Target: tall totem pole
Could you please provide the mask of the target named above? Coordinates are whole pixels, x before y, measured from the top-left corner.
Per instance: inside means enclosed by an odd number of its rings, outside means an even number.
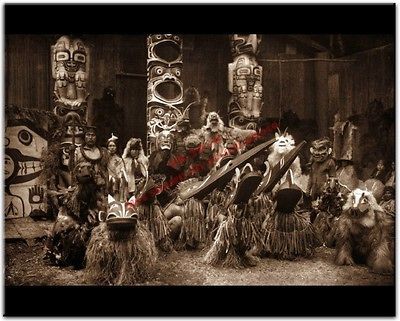
[[[229,125],[233,127],[244,129],[257,129],[257,123],[260,116],[262,105],[262,67],[258,65],[256,58],[261,40],[261,36],[256,34],[234,34],[230,36],[231,50],[233,57],[233,62],[228,65],[228,72],[229,76],[228,83],[228,88],[232,95],[229,104]]]
[[[178,119],[182,116],[183,90],[183,86],[181,78],[183,64],[182,59],[182,39],[178,35],[166,34],[153,34],[148,36],[147,41],[148,54],[147,65],[147,79],[148,83],[147,92],[147,122],[148,130],[147,153],[150,154],[156,147],[157,138],[169,136],[176,126]]]
[[[83,128],[86,124],[87,103],[87,99],[89,95],[86,90],[86,84],[88,80],[89,68],[89,50],[80,39],[72,38],[68,36],[63,36],[58,39],[56,43],[52,48],[52,76],[55,81],[54,94],[54,113],[60,118],[62,125],[61,143],[62,155],[62,176],[63,185],[71,185],[71,178],[70,173],[74,166],[74,153],[75,147],[83,143]]]

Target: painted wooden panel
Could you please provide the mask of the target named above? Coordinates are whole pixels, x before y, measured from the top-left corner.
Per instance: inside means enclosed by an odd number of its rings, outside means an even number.
[[[41,185],[39,180],[39,176],[42,170],[41,158],[42,152],[47,146],[47,132],[45,128],[38,127],[33,121],[28,119],[16,117],[12,119],[8,119],[5,134],[5,147],[4,164],[5,182],[4,205],[4,217],[7,219],[26,217],[30,215],[44,214],[47,210],[45,202],[45,186]]]

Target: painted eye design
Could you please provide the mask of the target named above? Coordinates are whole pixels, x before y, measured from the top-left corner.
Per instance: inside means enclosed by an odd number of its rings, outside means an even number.
[[[10,139],[7,137],[5,137],[5,146],[8,146],[10,143]]]
[[[78,115],[82,117],[85,116],[85,108],[81,108],[76,111],[78,114]]]
[[[158,75],[161,75],[163,73],[163,69],[160,67],[159,67],[155,69],[155,73]]]
[[[363,204],[364,204],[368,203],[367,199],[363,198],[360,203]]]
[[[64,146],[62,149],[62,152],[65,158],[66,157],[68,160],[69,156],[69,148],[68,146]]]
[[[179,77],[181,75],[181,71],[178,69],[175,70],[175,75]]]
[[[251,72],[250,68],[244,67],[240,68],[238,68],[236,73],[238,74],[236,75],[250,75],[251,73]]]
[[[181,40],[180,39],[178,36],[174,36],[174,40],[177,41]]]
[[[68,109],[65,108],[61,106],[59,108],[58,106],[57,112],[59,116],[64,116],[68,113]]]
[[[26,130],[20,130],[18,134],[18,138],[21,143],[27,146],[31,144],[33,138],[31,133]]]
[[[80,50],[84,51],[85,49],[85,48],[82,42],[77,42],[77,46],[78,50]]]
[[[75,53],[74,56],[74,61],[80,62],[81,63],[85,63],[86,61],[86,56],[84,54],[80,53]]]
[[[243,124],[244,122],[244,118],[243,117],[239,117],[238,119],[238,123]]]
[[[164,114],[164,110],[161,108],[157,108],[154,112],[156,115],[160,117],[161,116]]]
[[[156,39],[160,40],[162,37],[161,35],[156,35]]]
[[[69,53],[67,52],[57,52],[56,55],[56,61],[64,61],[69,60]]]

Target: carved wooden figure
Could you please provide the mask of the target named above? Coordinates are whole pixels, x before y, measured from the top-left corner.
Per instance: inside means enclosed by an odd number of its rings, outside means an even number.
[[[80,39],[72,38],[68,36],[61,36],[53,47],[52,75],[55,80],[55,87],[54,91],[58,101],[60,101],[65,105],[74,106],[78,106],[87,100],[86,84],[88,79],[89,67],[88,59],[89,57],[89,50]]]
[[[235,34],[230,36],[231,44],[231,49],[234,61],[228,65],[229,79],[228,88],[232,95],[229,105],[229,125],[235,127],[246,129],[256,129],[258,119],[260,116],[262,105],[262,67],[257,64],[256,57],[258,51],[258,47],[261,41],[261,36],[256,34]]]

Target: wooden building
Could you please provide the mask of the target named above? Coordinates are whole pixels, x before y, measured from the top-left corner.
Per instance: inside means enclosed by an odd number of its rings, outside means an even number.
[[[394,38],[388,35],[285,35],[263,34],[257,61],[263,68],[264,104],[262,114],[263,118],[281,120],[285,113],[292,110],[298,117],[300,122],[307,125],[311,131],[307,137],[296,137],[310,139],[332,134],[329,129],[333,124],[333,116],[339,111],[342,120],[352,119],[360,128],[361,145],[357,161],[360,166],[366,166],[361,163],[372,147],[375,151],[368,167],[380,157],[390,161],[394,158],[394,118],[390,119],[394,109]],[[88,90],[90,94],[88,119],[91,119],[93,111],[90,107],[93,100],[101,98],[105,87],[112,86],[116,92],[116,103],[123,108],[124,118],[122,141],[126,142],[129,137],[139,137],[146,140],[146,62],[147,56],[146,35],[84,34],[79,36],[90,49],[90,68]],[[61,35],[57,34],[11,34],[5,36],[5,101],[7,105],[51,111],[54,82],[51,72],[51,47]],[[184,34],[183,39],[183,79],[184,89],[194,85],[202,95],[208,95],[208,109],[218,111],[227,122],[227,106],[230,95],[228,88],[228,64],[232,62],[228,34]],[[386,122],[387,132],[378,134],[386,136],[379,140],[371,125],[371,117],[383,117]],[[378,107],[379,115],[370,114]]]

